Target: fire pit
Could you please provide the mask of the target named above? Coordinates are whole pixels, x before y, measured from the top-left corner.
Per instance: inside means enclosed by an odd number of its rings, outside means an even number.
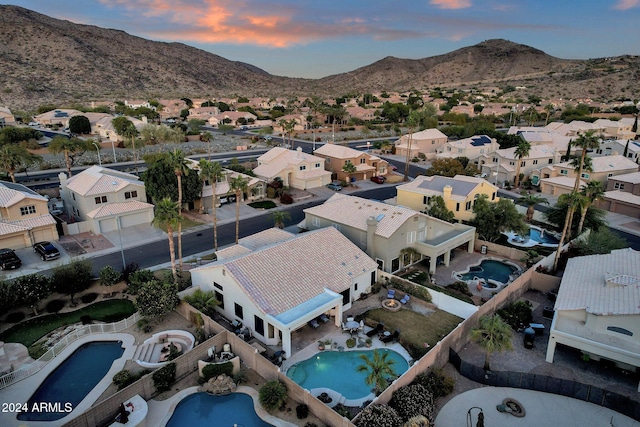
[[[387,310],[388,311],[395,312],[399,311],[402,307],[401,303],[398,301],[394,299],[384,299],[381,304],[383,309]]]

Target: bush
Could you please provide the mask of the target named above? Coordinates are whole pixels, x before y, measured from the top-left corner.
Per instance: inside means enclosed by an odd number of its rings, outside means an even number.
[[[532,304],[528,301],[518,301],[497,311],[497,314],[504,319],[506,323],[516,330],[520,329],[531,322],[533,318],[532,315]]]
[[[204,382],[205,382],[212,378],[223,374],[231,377],[233,374],[233,364],[230,362],[223,363],[215,364],[210,364],[206,366],[202,369],[202,375]]]
[[[24,313],[20,311],[16,312],[13,312],[8,314],[5,320],[6,323],[17,323],[21,321],[26,317]]]
[[[107,265],[100,270],[99,275],[101,285],[106,286],[112,286],[118,283],[121,279],[123,274],[111,266]]]
[[[143,284],[151,281],[155,281],[156,279],[153,273],[149,270],[138,270],[129,275],[129,279],[128,283],[129,287],[129,292],[134,295],[137,295],[141,288]]]
[[[80,317],[80,321],[81,321],[83,325],[91,324],[92,323],[92,319],[90,315],[83,315]]]
[[[137,324],[138,329],[144,332],[144,333],[148,333],[152,331],[153,327],[150,323],[149,319],[145,318],[142,318],[138,320],[136,326]]]
[[[60,311],[64,306],[65,305],[65,301],[56,299],[49,302],[46,306],[46,311],[49,313],[56,313]]]
[[[133,376],[130,371],[124,369],[114,375],[112,379],[113,383],[118,387],[118,391],[122,389],[133,383],[135,380],[134,374]]]
[[[276,380],[274,381],[269,381],[262,386],[259,391],[259,400],[262,406],[268,411],[279,409],[286,402],[287,396],[287,390],[285,384]]]
[[[392,279],[387,287],[394,288],[402,292],[404,292],[423,300],[429,303],[432,301],[432,297],[428,289],[423,286],[419,286],[394,279]]]
[[[169,390],[175,382],[176,378],[176,367],[175,363],[169,363],[155,371],[152,376],[153,383],[155,388],[157,392],[161,393]]]
[[[126,264],[125,268],[123,270],[121,275],[123,280],[128,284],[129,284],[129,279],[131,275],[135,272],[139,270],[139,266],[137,263],[133,262],[132,263]]]
[[[352,348],[355,347],[356,343],[356,341],[354,337],[347,339],[346,344],[348,348]]]
[[[96,300],[98,296],[98,294],[96,293],[89,293],[81,296],[81,301],[86,304],[88,304]]]
[[[53,287],[57,292],[69,295],[73,304],[74,295],[88,288],[92,283],[92,269],[91,262],[87,260],[82,260],[80,261],[73,261],[69,264],[56,267],[53,271],[52,279],[51,279]]]
[[[462,294],[470,297],[473,296],[473,295],[469,289],[468,284],[462,281],[458,281],[454,283],[447,286],[447,288],[453,290]]]
[[[455,382],[454,378],[447,376],[441,368],[429,368],[426,372],[417,376],[414,383],[422,385],[427,390],[431,393],[434,399],[446,396],[453,392]]]
[[[432,394],[420,384],[415,384],[402,387],[394,392],[389,404],[405,422],[414,417],[420,415],[425,416],[431,423],[434,418],[434,400]]]
[[[298,419],[302,419],[307,418],[307,417],[309,413],[309,409],[307,405],[305,404],[299,404],[296,408],[296,415]]]
[[[233,380],[236,384],[236,385],[247,382],[247,375],[246,370],[241,368],[238,372],[233,375]]]
[[[291,195],[287,193],[283,193],[280,198],[280,202],[283,204],[291,204],[293,203],[293,199]]]
[[[368,427],[398,427],[402,424],[402,420],[395,410],[389,406],[383,405],[370,405],[361,412],[357,422],[357,426]]]

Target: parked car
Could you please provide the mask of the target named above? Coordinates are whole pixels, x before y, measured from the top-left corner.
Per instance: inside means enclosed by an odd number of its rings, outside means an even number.
[[[339,183],[334,182],[327,184],[327,186],[326,187],[332,190],[337,191],[341,191],[342,189],[342,185]]]
[[[60,257],[60,252],[51,242],[45,241],[37,243],[33,246],[34,252],[38,253],[43,261],[53,260]]]
[[[378,183],[376,184],[381,184],[385,183],[386,179],[385,177],[381,176],[373,176],[369,179],[373,182]]]
[[[397,167],[394,165],[392,165],[390,166],[393,171],[397,171]]]
[[[4,248],[0,250],[0,266],[2,270],[6,270],[19,268],[22,264],[21,260],[15,253],[12,249]]]

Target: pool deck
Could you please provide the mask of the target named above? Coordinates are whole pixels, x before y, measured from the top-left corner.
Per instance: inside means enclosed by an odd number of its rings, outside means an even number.
[[[639,427],[640,423],[605,407],[575,399],[558,395],[523,389],[487,386],[468,391],[453,398],[440,410],[435,420],[435,427],[454,427],[467,426],[467,413],[471,411],[472,425],[476,425],[478,414],[481,408],[484,415],[484,425],[494,427],[531,427],[560,425],[564,427],[579,427],[588,426],[607,427],[611,426],[620,427]],[[525,411],[525,416],[520,418],[507,413],[500,412],[495,408],[506,398],[512,398],[521,403]]]
[[[0,411],[0,426],[5,427],[23,426],[36,427],[53,427],[63,425],[89,408],[111,384],[113,375],[123,369],[127,360],[133,357],[135,349],[135,339],[131,334],[117,333],[108,334],[95,334],[82,337],[68,346],[55,358],[37,373],[4,389],[0,390],[0,402],[27,402],[34,392],[52,371],[56,368],[83,344],[96,341],[122,341],[125,350],[122,356],[114,361],[110,369],[102,379],[73,410],[70,414],[56,421],[19,421],[16,413],[7,413]]]

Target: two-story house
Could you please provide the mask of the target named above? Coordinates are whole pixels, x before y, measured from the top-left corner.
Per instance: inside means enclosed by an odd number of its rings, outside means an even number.
[[[324,159],[325,163],[325,169],[332,173],[332,179],[347,180],[348,177],[352,180],[366,180],[373,176],[386,175],[388,171],[388,162],[374,155],[345,146],[327,143],[315,150],[314,155]],[[343,169],[346,163],[352,163],[355,167],[355,172],[351,174],[347,174]]]
[[[474,162],[479,157],[485,154],[490,154],[498,150],[499,146],[496,140],[485,135],[480,135],[452,141],[447,141],[444,145],[436,149],[436,158],[450,158],[465,157]]]
[[[433,159],[436,155],[437,149],[442,147],[447,142],[448,137],[438,129],[432,128],[434,129],[427,129],[411,134],[404,135],[396,141],[395,146],[396,154],[399,155],[406,156],[409,149],[410,151],[409,157],[412,158],[417,156],[421,153],[425,155],[427,159]],[[408,146],[410,142],[411,147]]]
[[[515,153],[516,147],[498,150],[491,154],[484,154],[477,158],[478,167],[485,176],[495,183],[499,183],[507,181],[514,182],[517,169],[517,162],[520,162],[520,173],[523,174],[525,179],[531,178],[533,185],[538,185],[540,176],[531,172],[539,170],[542,166],[555,164],[559,161],[564,152],[551,145],[532,145],[529,152],[529,155],[520,159],[516,157]]]
[[[498,187],[492,184],[485,179],[461,175],[457,175],[452,178],[440,176],[424,176],[420,175],[410,182],[397,187],[397,204],[418,211],[425,211],[430,205],[434,197],[438,196],[443,198],[446,208],[454,213],[455,217],[458,221],[469,221],[474,218],[473,207],[478,197],[485,194],[490,202],[500,201],[497,195]]]
[[[0,185],[0,247],[18,249],[29,247],[40,241],[53,241],[59,239],[55,220],[49,213],[47,199],[23,185],[15,183],[2,181]]]
[[[146,194],[144,183],[135,175],[95,165],[69,178],[63,173],[59,173],[60,185],[60,194],[63,200],[67,215],[74,221],[81,221],[86,223],[78,231],[91,231],[96,234],[113,231],[127,227],[151,223],[154,219],[153,205],[146,202]]]
[[[326,227],[333,227],[337,229],[378,263],[379,268],[387,272],[394,272],[424,258],[429,258],[430,273],[435,273],[437,261],[441,261],[448,267],[453,249],[464,247],[469,253],[473,252],[475,228],[461,224],[452,224],[404,207],[390,205],[358,197],[339,194],[335,194],[324,203],[304,210],[305,218],[298,226],[304,230],[313,230]]]
[[[281,179],[284,186],[303,190],[325,186],[331,182],[331,172],[324,169],[325,163],[325,158],[302,152],[300,147],[295,151],[280,147],[274,147],[266,153],[257,158],[258,165],[253,171],[256,176],[268,182],[270,182],[277,178]]]
[[[596,201],[596,206],[607,211],[624,215],[634,218],[640,217],[640,172],[634,172],[632,173],[613,176],[608,179],[605,193],[601,198]]]

